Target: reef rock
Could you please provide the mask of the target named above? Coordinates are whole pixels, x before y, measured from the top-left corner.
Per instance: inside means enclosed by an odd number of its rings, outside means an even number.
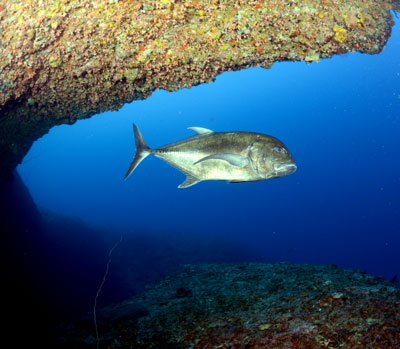
[[[400,10],[399,0],[270,0],[248,1],[226,0],[148,0],[130,1],[108,0],[31,0],[21,1],[0,0],[0,164],[3,176],[18,164],[29,149],[33,141],[44,134],[54,125],[73,122],[107,110],[118,110],[127,102],[146,98],[156,89],[174,90],[212,81],[220,72],[254,66],[270,68],[275,61],[316,61],[337,54],[353,51],[375,54],[382,50],[390,35],[393,22],[391,10]]]
[[[257,263],[213,264],[185,265],[176,273],[164,279],[157,285],[146,292],[126,301],[103,309],[102,314],[110,312],[109,317],[115,319],[100,327],[100,347],[116,348],[284,348],[400,348],[400,289],[389,281],[358,271],[345,270],[333,265],[315,265],[284,263],[267,264]],[[63,332],[59,348],[89,348],[93,343],[93,334],[89,324],[81,324]],[[143,310],[139,313],[135,312],[131,320],[125,309],[131,309],[132,305]]]

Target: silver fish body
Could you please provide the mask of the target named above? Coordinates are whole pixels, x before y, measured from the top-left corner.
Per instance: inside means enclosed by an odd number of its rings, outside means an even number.
[[[285,176],[295,172],[297,168],[294,160],[284,144],[274,137],[258,133],[246,132],[214,132],[208,129],[197,127],[188,128],[198,133],[194,136],[156,149],[151,149],[147,146],[136,125],[134,124],[134,130],[136,146],[136,153],[126,174],[125,179],[129,176],[144,158],[152,154],[165,161],[185,174],[187,178],[178,188],[185,188],[205,180],[221,180],[236,183],[262,180]]]

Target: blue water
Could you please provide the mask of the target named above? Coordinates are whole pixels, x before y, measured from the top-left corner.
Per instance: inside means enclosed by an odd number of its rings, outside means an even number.
[[[285,261],[326,264],[333,263],[343,267],[360,269],[389,278],[400,271],[400,28],[398,19],[391,38],[381,55],[368,55],[355,53],[338,56],[308,65],[304,63],[277,63],[269,70],[253,68],[237,72],[227,72],[217,77],[215,82],[174,92],[156,91],[148,100],[132,102],[117,112],[107,112],[69,126],[54,127],[47,135],[36,141],[18,170],[40,209],[80,218],[91,225],[126,231],[150,231],[168,240],[169,234],[178,232],[187,238],[193,236],[209,239],[214,236],[241,246],[266,261]],[[122,180],[135,151],[132,123],[137,124],[149,146],[156,147],[194,135],[187,127],[198,126],[218,131],[250,131],[264,133],[277,137],[288,147],[298,166],[298,171],[287,177],[258,182],[231,185],[224,182],[203,182],[186,189],[176,189],[186,176],[162,161],[152,156],[145,159],[127,180]]]

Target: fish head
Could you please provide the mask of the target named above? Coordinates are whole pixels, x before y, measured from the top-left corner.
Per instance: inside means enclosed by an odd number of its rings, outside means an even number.
[[[251,165],[261,178],[266,179],[286,176],[293,173],[298,169],[292,156],[284,144],[277,139],[270,137],[267,141],[253,143],[249,150],[249,156]]]

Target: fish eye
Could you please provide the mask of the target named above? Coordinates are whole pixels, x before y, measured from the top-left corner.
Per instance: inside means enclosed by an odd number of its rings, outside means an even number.
[[[283,147],[274,147],[273,150],[278,153],[285,154],[283,153],[287,153],[287,150]]]

